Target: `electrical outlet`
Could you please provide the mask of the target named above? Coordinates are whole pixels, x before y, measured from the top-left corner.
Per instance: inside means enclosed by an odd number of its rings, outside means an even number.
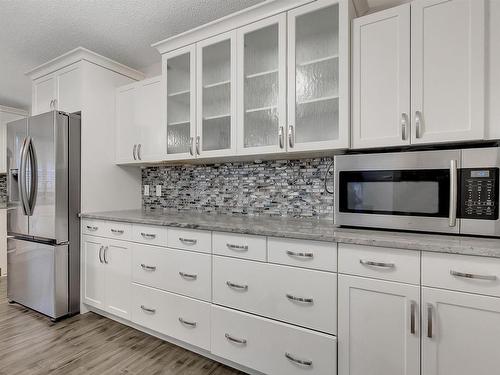
[[[144,196],[149,196],[150,194],[150,186],[148,185],[144,185]]]
[[[156,185],[156,195],[157,197],[161,197],[162,193],[162,190],[161,185]]]

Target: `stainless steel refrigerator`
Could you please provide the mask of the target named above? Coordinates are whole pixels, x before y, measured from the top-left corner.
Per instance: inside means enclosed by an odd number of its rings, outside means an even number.
[[[78,215],[80,208],[80,115],[53,111],[7,124],[8,209],[7,214],[7,288],[8,300],[23,305],[55,319],[79,312],[80,268],[80,232]]]

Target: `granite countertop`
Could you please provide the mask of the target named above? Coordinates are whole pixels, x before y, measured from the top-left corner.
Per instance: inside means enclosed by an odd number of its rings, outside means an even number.
[[[80,214],[81,218],[109,220],[125,222],[195,229],[292,238],[365,245],[458,254],[494,257],[500,258],[500,239],[490,238],[392,231],[345,228],[335,227],[331,220],[321,220],[310,218],[295,218],[252,216],[237,216],[191,212],[180,212],[173,210],[126,210]]]

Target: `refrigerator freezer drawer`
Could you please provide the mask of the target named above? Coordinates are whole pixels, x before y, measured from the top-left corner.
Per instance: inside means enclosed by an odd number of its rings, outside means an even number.
[[[7,244],[8,272],[8,283],[7,288],[8,299],[42,313],[54,319],[68,314],[68,245],[59,245],[55,246],[12,238],[8,238]]]

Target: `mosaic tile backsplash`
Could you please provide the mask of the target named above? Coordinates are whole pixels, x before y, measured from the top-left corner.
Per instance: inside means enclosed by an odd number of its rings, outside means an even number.
[[[6,202],[7,200],[7,175],[3,174],[1,174],[0,177],[0,202]]]
[[[314,158],[314,159],[244,162],[202,165],[163,166],[144,168],[142,172],[142,185],[150,185],[151,196],[143,196],[143,208],[165,208],[186,211],[192,210],[215,213],[250,215],[265,215],[295,217],[313,217],[321,219],[333,219],[333,195],[325,193],[323,180],[328,164],[333,160],[329,158]],[[156,185],[162,185],[162,196],[157,198],[154,194]]]

